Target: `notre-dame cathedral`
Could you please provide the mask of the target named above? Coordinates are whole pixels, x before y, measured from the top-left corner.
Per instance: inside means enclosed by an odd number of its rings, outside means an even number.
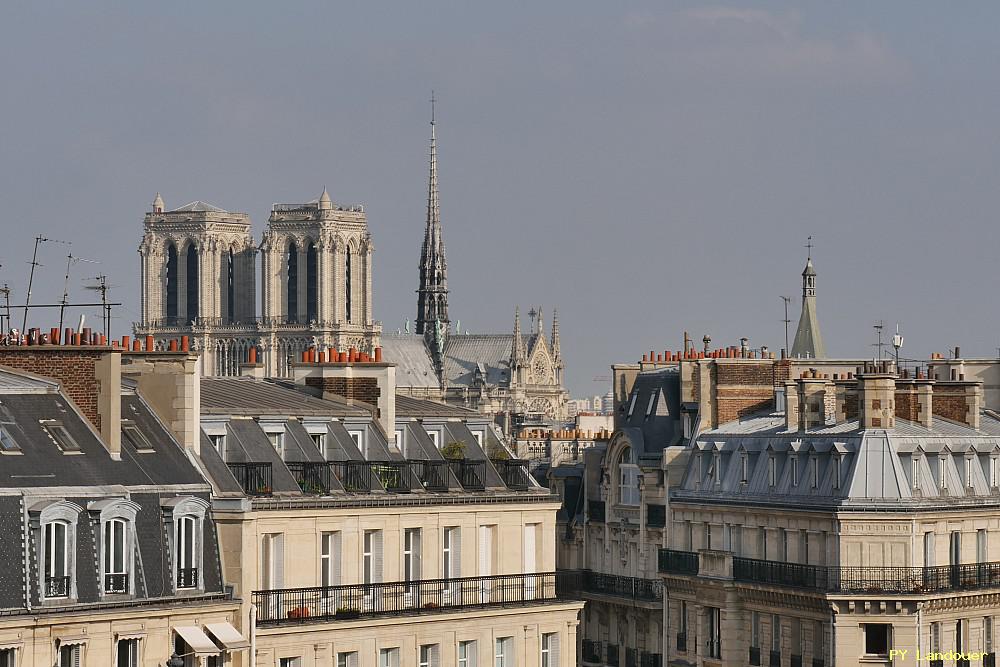
[[[517,311],[511,333],[470,334],[453,331],[448,312],[447,264],[441,226],[437,176],[436,131],[432,116],[429,184],[425,236],[421,253],[415,331],[383,336],[372,310],[372,243],[363,206],[335,204],[325,189],[318,199],[302,204],[274,204],[259,246],[253,240],[250,217],[199,201],[169,210],[158,193],[144,221],[144,234],[141,244],[142,320],[134,325],[135,335],[152,335],[159,345],[188,334],[206,375],[237,375],[254,347],[267,375],[287,378],[292,364],[308,349],[345,351],[351,348],[371,354],[381,345],[384,361],[396,363],[397,392],[469,407],[490,415],[539,420],[564,420],[567,416],[568,393],[564,386],[557,315],[553,318],[551,338],[545,337],[541,311],[532,308],[530,330],[524,335]],[[256,254],[261,254],[261,318],[256,315]]]

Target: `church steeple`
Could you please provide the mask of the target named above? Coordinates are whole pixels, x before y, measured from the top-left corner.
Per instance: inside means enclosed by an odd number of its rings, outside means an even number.
[[[559,362],[561,357],[560,338],[558,314],[558,310],[554,308],[551,337],[551,346],[554,359]]]
[[[820,358],[826,358],[826,352],[818,322],[816,303],[816,273],[811,258],[811,237],[809,237],[807,263],[802,273],[802,306],[800,318],[791,351],[791,357]]]
[[[427,335],[434,333],[435,321],[440,321],[446,332],[449,324],[448,309],[447,268],[441,225],[437,170],[436,137],[436,125],[434,111],[434,97],[432,92],[431,103],[432,107],[431,122],[430,157],[427,211],[425,232],[419,268],[418,307],[415,330],[417,334]]]
[[[524,350],[519,310],[519,306],[515,306],[515,311],[513,336],[510,365],[513,370],[525,362],[525,351]]]

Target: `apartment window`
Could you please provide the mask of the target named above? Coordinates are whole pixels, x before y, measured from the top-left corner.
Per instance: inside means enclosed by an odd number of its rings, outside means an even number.
[[[790,465],[790,470],[791,484],[794,486],[798,486],[799,481],[798,478],[798,456],[791,456],[789,461]]]
[[[355,651],[353,652],[339,652],[337,655],[337,667],[359,667],[359,653]]]
[[[321,533],[321,554],[320,558],[321,578],[321,586],[326,587],[340,585],[341,553],[341,533],[337,531]]]
[[[433,444],[436,448],[439,448],[439,443],[440,435],[438,431],[426,431],[431,440]]]
[[[833,489],[840,489],[841,483],[841,476],[842,456],[838,454],[833,459]]]
[[[379,655],[379,667],[400,667],[400,648],[385,648],[380,650]]]
[[[82,653],[83,647],[79,644],[72,644],[70,645],[62,645],[59,649],[59,667],[80,667],[82,664]]]
[[[419,658],[418,667],[439,667],[440,663],[439,658],[439,645],[434,644],[432,645],[421,645],[419,648]]]
[[[811,459],[811,467],[810,465],[811,473],[811,488],[815,489],[818,488],[819,474],[819,461],[818,457],[813,456]]]
[[[987,553],[987,533],[985,529],[977,529],[977,563],[984,563],[988,562]]]
[[[283,541],[283,534],[279,533],[264,534],[261,543],[261,586],[265,590],[283,589],[283,560],[284,556]]]
[[[924,533],[923,545],[924,549],[924,566],[929,567],[935,565],[935,548],[934,533],[929,531]]]
[[[623,505],[638,505],[640,501],[640,492],[638,486],[638,466],[634,464],[631,448],[625,448],[622,453],[619,459],[619,503]]]
[[[721,658],[721,609],[713,607],[707,607],[708,640],[707,644],[708,654],[710,658],[718,659]]]
[[[781,617],[774,613],[771,618],[771,651],[774,653],[780,653],[781,647]]]
[[[776,457],[772,454],[768,459],[768,483],[770,487],[776,486],[777,476],[777,466]]]
[[[467,641],[460,641],[458,645],[458,652],[457,667],[477,667],[478,657],[478,649],[476,640],[469,640]]]
[[[473,436],[479,446],[482,446],[483,442],[483,431],[472,431]]]
[[[0,649],[0,667],[16,667],[16,655],[15,653],[16,649],[12,648]]]
[[[541,640],[541,667],[559,667],[559,633],[543,633]]]
[[[406,452],[404,437],[404,431],[401,429],[396,429],[394,432],[394,437],[396,445],[405,456]]]
[[[445,578],[457,578],[461,576],[461,533],[459,527],[449,527],[444,529],[442,547],[442,573]]]
[[[703,537],[702,548],[707,549],[712,549],[712,528],[710,522],[705,522],[703,526]]]
[[[413,528],[404,530],[403,559],[403,580],[407,582],[419,580],[421,576],[420,559],[421,529],[417,528]]]
[[[791,653],[801,659],[803,651],[802,648],[802,636],[801,619],[797,618],[792,618],[791,623]]]
[[[761,613],[753,610],[751,613],[751,647],[759,649],[761,645]]]
[[[382,530],[365,530],[363,536],[363,583],[366,584],[378,583],[382,581]]]
[[[7,427],[0,423],[0,452],[16,452],[20,451],[20,447],[14,439]],[[0,663],[0,667],[4,667],[2,663]]]
[[[128,639],[120,639],[117,642],[116,659],[116,667],[139,667],[139,638],[130,638]]]
[[[129,590],[127,571],[127,534],[128,524],[124,519],[116,518],[103,523],[104,535],[103,545],[104,549],[104,594],[126,594]]]
[[[916,454],[911,457],[911,474],[912,490],[919,490],[920,487],[919,482],[919,458]]]
[[[782,528],[780,531],[780,542],[779,546],[780,548],[779,561],[788,562],[788,542],[789,542],[787,529]]]
[[[941,643],[940,640],[940,622],[932,622],[930,625],[930,652],[940,652]]]
[[[694,549],[693,534],[693,522],[689,521],[685,521],[685,529],[686,547],[689,551]]]
[[[64,452],[76,452],[80,451],[80,447],[61,423],[53,420],[39,420],[43,429],[60,450]]]
[[[635,404],[637,399],[637,392],[632,394],[629,404],[627,415],[628,418],[631,418],[634,411]]]
[[[891,624],[877,623],[868,623],[863,625],[864,629],[864,644],[866,656],[888,656],[891,637]]]
[[[809,564],[809,549],[808,532],[805,530],[799,530],[799,550],[798,559],[801,564]]]
[[[742,525],[731,525],[730,528],[731,536],[730,540],[731,546],[730,548],[734,555],[741,556],[743,555],[742,539],[743,531]]]
[[[983,618],[983,644],[985,652],[992,654],[993,652],[993,617],[989,616]]]
[[[513,637],[504,637],[496,639],[495,646],[495,667],[514,667]]]
[[[721,458],[719,452],[713,452],[713,469],[712,473],[713,483],[717,486],[721,485]]]
[[[989,467],[990,487],[995,489],[998,485],[998,466],[997,461],[998,457],[992,455],[989,459]]]
[[[973,488],[973,460],[971,455],[967,455],[965,458],[965,476],[966,488]]]
[[[225,434],[210,434],[208,437],[213,447],[222,458],[225,459],[225,448],[226,438]]]
[[[732,552],[733,532],[733,528],[732,524],[727,523],[723,525],[723,550],[728,552]]]
[[[266,434],[268,439],[279,456],[283,458],[283,448],[284,432],[267,432]]]
[[[279,659],[279,667],[301,667],[301,657],[285,657]]]
[[[958,531],[952,531],[950,535],[949,554],[949,565],[953,566],[961,564],[961,533]]]
[[[310,433],[310,437],[318,451],[325,456],[326,448],[326,433],[321,432],[319,433]]]
[[[741,483],[744,484],[748,483],[748,454],[745,452],[741,454]]]
[[[826,628],[824,622],[816,621],[813,630],[813,661],[824,661],[826,656]]]
[[[123,441],[129,444],[135,451],[145,452],[154,451],[154,449],[146,437],[133,422],[122,420],[121,436]]]
[[[44,525],[44,589],[46,598],[62,598],[69,597],[71,592],[71,558],[72,552],[70,542],[70,523],[63,521],[54,521]]]
[[[177,520],[176,531],[176,540],[177,584],[177,589],[197,588],[199,582],[197,563],[197,519],[192,516],[182,516]]]
[[[940,456],[938,463],[938,476],[939,488],[943,490],[947,490],[946,462],[946,458],[944,456]]]
[[[760,527],[758,535],[758,559],[767,559],[767,555],[768,551],[767,546],[767,527]]]

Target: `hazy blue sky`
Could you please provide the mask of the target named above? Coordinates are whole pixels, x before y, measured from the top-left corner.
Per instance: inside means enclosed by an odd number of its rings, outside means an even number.
[[[615,361],[635,361],[645,349],[679,349],[683,330],[727,344],[748,335],[752,346],[782,347],[781,294],[793,295],[796,320],[805,236],[815,236],[820,322],[832,355],[870,355],[873,321],[900,322],[913,356],[961,344],[965,355],[996,355],[1000,345],[997,268],[1000,147],[1000,5],[993,3],[619,3],[575,1],[559,3],[249,3],[5,3],[0,12],[0,204],[2,208],[1,275],[22,302],[33,238],[38,233],[72,241],[74,254],[104,262],[80,267],[78,277],[107,272],[127,306],[114,326],[121,335],[138,315],[138,247],[143,213],[158,190],[171,208],[198,198],[250,214],[259,234],[272,202],[306,201],[328,187],[335,201],[365,203],[376,246],[375,307],[388,332],[414,316],[417,266],[425,213],[429,91],[437,90],[442,214],[449,261],[452,317],[472,331],[510,330],[514,304],[559,307],[569,384],[574,395],[603,393],[605,386],[591,380]],[[52,301],[61,294],[66,247],[48,246],[33,299]]]

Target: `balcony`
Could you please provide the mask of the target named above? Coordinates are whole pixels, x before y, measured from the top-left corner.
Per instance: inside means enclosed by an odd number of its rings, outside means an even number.
[[[403,461],[374,462],[370,461],[342,461],[329,464],[338,480],[347,492],[369,492],[379,488],[375,481],[378,480],[387,492],[398,493],[403,493],[411,491],[410,478],[411,476],[409,462]]]
[[[507,460],[494,459],[492,462],[504,483],[510,490],[525,490],[529,487],[528,466],[528,461],[520,459],[505,459]]]
[[[654,602],[663,600],[663,588],[661,580],[655,580],[608,574],[583,569],[580,573],[580,589],[585,592]]]
[[[448,490],[449,468],[448,462],[443,460],[413,460],[410,463],[421,484],[426,491],[437,492],[443,492]]]
[[[286,465],[303,493],[314,494],[323,494],[328,493],[331,487],[331,472],[330,465],[325,462],[290,462]]]
[[[177,571],[177,589],[190,589],[197,588],[198,584],[198,568],[179,568]]]
[[[660,549],[658,556],[658,569],[660,573],[693,575],[697,575],[699,570],[699,554],[695,552],[666,549]]]
[[[656,653],[651,653],[643,652],[640,657],[640,667],[663,667],[663,661],[662,654]]]
[[[609,667],[619,667],[620,663],[619,658],[619,646],[616,644],[609,644],[607,646],[607,657],[606,662]]]
[[[605,523],[606,520],[605,501],[589,500],[587,509],[589,520],[596,523]]]
[[[733,557],[733,579],[737,581],[807,589],[830,593],[851,594],[898,594],[937,593],[1000,588],[1000,562],[926,567],[862,567],[820,566]]]
[[[246,462],[240,463],[234,462],[227,465],[244,493],[251,496],[269,496],[272,492],[272,468],[270,462]]]
[[[104,574],[104,594],[128,594],[128,575],[123,573],[117,574]]]
[[[646,522],[648,528],[665,528],[666,524],[666,508],[664,505],[652,504],[646,504]]]
[[[252,599],[258,610],[258,625],[278,625],[311,621],[339,621],[379,615],[409,615],[446,609],[463,609],[501,605],[521,605],[564,598],[557,589],[557,573],[537,573],[427,580],[259,591],[253,592]]]
[[[586,640],[586,639],[582,641],[581,655],[583,662],[594,663],[602,663],[601,652],[602,647],[600,641]]]
[[[486,461],[477,461],[462,459],[452,459],[448,461],[452,471],[464,489],[470,491],[481,491],[485,489],[486,467]]]
[[[71,580],[69,576],[59,576],[55,577],[45,577],[45,598],[64,598],[69,597]]]

